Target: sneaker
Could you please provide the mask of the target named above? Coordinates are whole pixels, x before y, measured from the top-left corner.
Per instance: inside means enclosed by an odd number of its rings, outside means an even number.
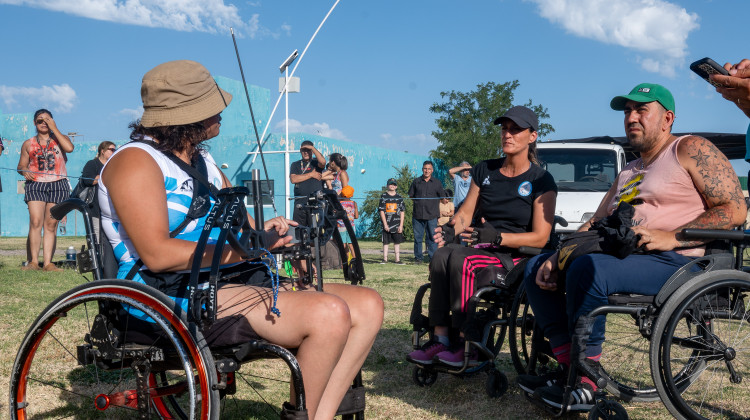
[[[380,263],[382,265],[387,264],[387,261],[383,260],[381,260]]]
[[[567,369],[559,367],[558,368],[550,371],[542,375],[538,375],[522,374],[517,376],[516,383],[522,390],[532,395],[536,389],[543,387],[562,384],[567,378]]]
[[[53,263],[48,263],[50,264],[45,265],[42,270],[44,271],[53,272],[60,272],[64,271],[63,269],[59,268]]]
[[[38,263],[28,263],[22,267],[21,270],[26,271],[34,271],[43,269],[39,266],[39,264]]]
[[[566,411],[590,411],[595,404],[595,393],[592,387],[587,383],[579,383],[571,392],[569,401],[565,402]],[[563,400],[564,388],[556,384],[551,386],[547,386],[539,388],[534,391],[534,396],[550,406],[561,410],[564,404]]]
[[[439,363],[454,367],[464,367],[464,359],[465,347],[463,342],[454,350],[448,350],[438,353],[436,357]],[[473,348],[470,352],[468,365],[469,367],[478,365],[478,352]]]
[[[433,358],[439,353],[447,350],[447,347],[443,344],[439,342],[435,341],[429,341],[421,349],[413,351],[407,355],[407,361],[414,363],[429,365],[433,363]]]
[[[401,265],[405,265],[405,263],[399,260],[394,262],[396,263],[394,264]]]

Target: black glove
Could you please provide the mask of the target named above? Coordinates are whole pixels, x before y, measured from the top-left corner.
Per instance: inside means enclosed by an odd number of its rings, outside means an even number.
[[[446,244],[453,243],[455,239],[455,227],[446,223],[442,226],[441,227],[441,232],[443,236],[443,240],[444,240]]]
[[[489,243],[499,247],[502,241],[502,236],[500,232],[497,232],[495,228],[489,223],[485,222],[481,227],[476,227],[471,234],[471,240],[468,245],[476,245],[480,243]]]

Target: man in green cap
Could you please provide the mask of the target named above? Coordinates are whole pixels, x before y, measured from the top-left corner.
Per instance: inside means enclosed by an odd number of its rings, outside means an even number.
[[[563,369],[544,376],[519,375],[517,383],[524,390],[552,407],[586,411],[593,406],[596,386],[591,379],[582,376],[569,401],[563,401],[563,387],[571,357],[571,335],[577,319],[597,307],[608,304],[608,295],[619,293],[655,295],[674,272],[695,258],[704,255],[704,242],[684,240],[679,232],[685,228],[730,229],[743,223],[747,210],[738,178],[728,160],[710,141],[698,136],[675,137],[671,132],[675,117],[675,103],[672,95],[665,87],[655,84],[643,83],[632,89],[629,94],[615,97],[609,102],[612,109],[624,112],[624,129],[631,145],[641,156],[625,167],[601,202],[593,218],[578,230],[587,231],[592,223],[611,215],[621,202],[633,205],[632,230],[639,237],[637,245],[648,251],[622,258],[602,253],[581,255],[569,262],[564,254],[561,266],[567,264],[564,294],[558,292],[558,253],[541,255],[530,260],[525,271],[526,292],[537,322],[550,342],[555,357]],[[604,335],[605,316],[599,316],[587,343],[586,356],[593,363],[608,355],[601,352]]]

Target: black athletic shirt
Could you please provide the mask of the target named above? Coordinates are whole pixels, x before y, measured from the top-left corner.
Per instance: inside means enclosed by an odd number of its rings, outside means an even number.
[[[533,201],[538,197],[548,191],[557,191],[557,187],[552,175],[537,165],[532,163],[527,171],[515,177],[508,177],[500,173],[500,169],[505,158],[482,161],[471,170],[472,182],[480,188],[478,204],[480,214],[500,232],[519,233],[532,231],[532,221]]]
[[[311,178],[299,183],[294,184],[294,195],[298,197],[301,196],[307,196],[310,194],[323,188],[323,182],[314,178]],[[323,169],[317,166],[317,160],[314,158],[305,163],[301,160],[293,162],[290,166],[290,174],[295,175],[303,175],[315,171],[322,173]],[[304,199],[297,199],[298,201]]]

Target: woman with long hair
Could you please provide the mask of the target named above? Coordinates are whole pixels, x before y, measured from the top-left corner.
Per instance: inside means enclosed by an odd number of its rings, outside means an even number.
[[[327,166],[327,170],[322,174],[322,178],[324,181],[327,188],[334,190],[338,194],[340,194],[343,188],[349,185],[349,177],[347,172],[348,166],[348,159],[343,155],[339,153],[332,153],[329,157],[329,162]]]
[[[510,270],[520,257],[517,250],[521,246],[542,247],[547,243],[552,229],[557,188],[552,176],[536,163],[536,147],[538,119],[535,113],[526,107],[515,106],[494,121],[502,127],[502,142],[504,157],[482,161],[471,169],[471,185],[466,199],[449,222],[436,230],[435,240],[441,247],[434,255],[429,267],[431,287],[428,311],[430,325],[433,329],[433,339],[407,356],[408,361],[423,364],[441,363],[452,366],[462,366],[464,362],[464,346],[462,340],[450,343],[450,328],[460,329],[466,319],[467,302],[476,290],[487,285]],[[459,239],[470,246],[463,247],[453,241]],[[472,354],[470,361],[477,361],[478,354]],[[481,221],[476,226],[471,225],[472,220]]]
[[[119,262],[119,277],[123,278],[140,258],[143,265],[134,279],[157,287],[186,308],[189,272],[194,258],[200,258],[204,267],[210,267],[215,247],[208,245],[203,255],[195,255],[196,244],[207,216],[191,221],[174,238],[169,233],[184,221],[192,195],[193,178],[167,155],[172,155],[186,164],[205,169],[207,181],[218,188],[231,186],[206,149],[205,142],[219,134],[222,113],[233,97],[220,89],[205,67],[194,61],[181,60],[164,63],[149,71],[143,78],[141,90],[144,112],[142,118],[131,126],[134,141],[121,147],[106,164],[101,174],[99,192],[103,232],[109,240]],[[285,283],[278,295],[277,306],[283,316],[276,317],[272,312],[273,295],[266,268],[261,265],[243,264],[242,258],[233,251],[225,249],[220,257],[224,268],[233,270],[240,275],[229,280],[220,280],[217,296],[217,321],[205,334],[208,342],[226,344],[227,339],[262,338],[282,346],[297,349],[296,356],[303,374],[309,418],[331,419],[334,415],[342,399],[367,356],[382,322],[383,302],[376,292],[367,288],[341,284],[327,284],[325,292],[292,289],[290,283]],[[293,221],[278,217],[266,222],[264,233],[271,248],[282,246],[293,239],[285,234]]]

